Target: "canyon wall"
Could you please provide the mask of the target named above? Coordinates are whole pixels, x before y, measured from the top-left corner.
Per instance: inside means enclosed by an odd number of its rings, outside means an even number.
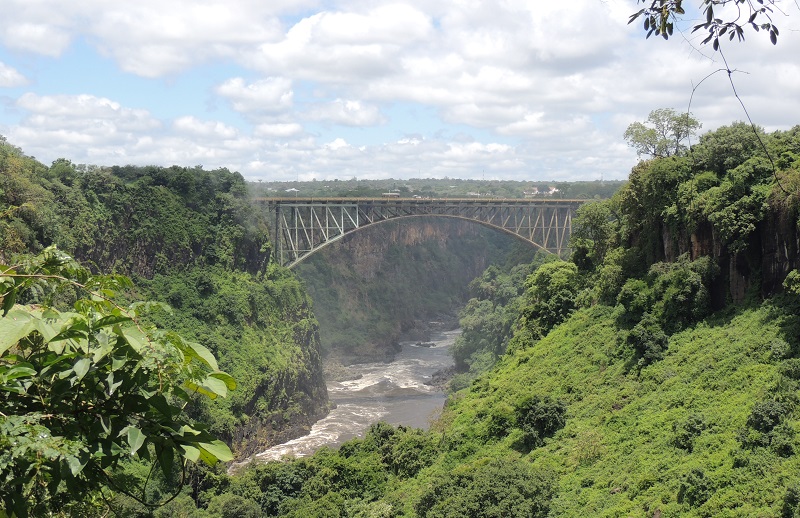
[[[511,237],[466,220],[440,217],[416,217],[386,222],[355,232],[311,257],[296,268],[299,276],[303,279],[314,302],[325,353],[341,357],[344,362],[390,359],[396,351],[400,339],[425,340],[432,328],[457,326],[456,312],[466,301],[468,283],[493,262],[504,260],[510,251],[522,249],[520,260],[530,259],[534,251]]]

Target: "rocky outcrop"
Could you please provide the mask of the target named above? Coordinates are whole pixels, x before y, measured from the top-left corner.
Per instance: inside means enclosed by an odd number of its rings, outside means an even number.
[[[278,371],[268,378],[263,379],[250,399],[244,414],[250,416],[235,429],[233,436],[228,438],[238,459],[242,459],[258,453],[270,447],[307,434],[316,421],[326,416],[329,410],[328,398],[319,350],[319,335],[316,326],[294,338],[302,354],[291,367]]]
[[[741,302],[754,290],[764,298],[782,291],[782,284],[787,274],[794,269],[800,268],[800,232],[798,228],[798,214],[794,211],[782,208],[771,207],[751,235],[746,250],[739,252],[732,252],[721,241],[709,222],[701,222],[693,233],[686,239],[672,235],[668,232],[664,233],[664,250],[675,248],[679,254],[688,252],[693,259],[709,255],[715,259],[720,268],[720,273],[713,287],[714,306],[720,307],[728,301]],[[668,261],[671,254],[665,253]]]

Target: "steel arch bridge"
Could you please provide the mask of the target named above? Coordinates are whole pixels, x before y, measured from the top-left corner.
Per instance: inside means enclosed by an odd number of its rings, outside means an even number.
[[[568,252],[573,218],[578,207],[587,200],[449,198],[443,199],[394,198],[258,198],[256,202],[265,205],[272,218],[272,236],[275,248],[275,259],[282,265],[291,268],[318,250],[362,228],[392,219],[427,216],[448,217],[464,219],[510,234],[536,247],[560,255]]]

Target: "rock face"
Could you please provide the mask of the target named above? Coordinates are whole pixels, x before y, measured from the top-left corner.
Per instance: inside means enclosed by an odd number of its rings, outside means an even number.
[[[662,242],[665,260],[673,260],[682,253],[689,253],[692,259],[705,256],[712,256],[720,266],[720,273],[713,286],[713,299],[716,307],[721,307],[726,301],[741,302],[755,289],[763,298],[782,291],[782,284],[787,274],[794,269],[800,268],[800,233],[798,229],[798,215],[792,211],[788,211],[772,207],[767,213],[765,218],[757,224],[756,230],[752,233],[746,251],[735,253],[729,250],[723,245],[710,224],[706,222],[701,223],[693,233],[687,236],[676,236],[665,230]]]
[[[399,339],[426,341],[431,330],[457,327],[456,311],[466,302],[468,283],[477,276],[492,262],[506,255],[515,245],[515,239],[471,222],[452,218],[419,217],[386,222],[354,233],[319,252],[297,267],[298,274],[305,282],[314,302],[315,313],[320,323],[323,351],[343,363],[388,360],[396,353]]]
[[[307,434],[316,421],[326,416],[329,410],[328,397],[319,350],[319,337],[317,325],[307,330],[295,334],[294,341],[299,347],[300,355],[290,368],[282,369],[261,381],[245,409],[245,415],[249,416],[245,422],[236,427],[233,436],[229,438],[238,459],[246,458],[273,446]]]

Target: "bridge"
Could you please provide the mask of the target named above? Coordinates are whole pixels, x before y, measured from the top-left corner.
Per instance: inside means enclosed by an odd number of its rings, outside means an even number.
[[[401,218],[432,216],[465,219],[510,234],[536,247],[562,256],[568,252],[573,218],[577,209],[585,200],[448,198],[444,199],[410,198],[286,198],[258,198],[257,202],[264,205],[273,217],[272,236],[275,247],[275,257],[280,264],[291,268],[318,250],[357,230],[385,221]]]

